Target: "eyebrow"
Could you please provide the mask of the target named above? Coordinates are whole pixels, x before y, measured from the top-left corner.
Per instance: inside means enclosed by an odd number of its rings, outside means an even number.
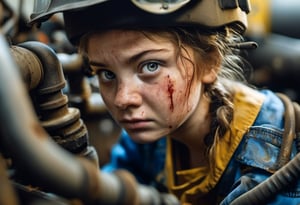
[[[89,61],[89,63],[91,66],[104,67],[105,67],[105,64],[103,64],[99,62],[93,61]]]
[[[143,56],[148,54],[151,53],[159,52],[164,51],[170,51],[167,49],[152,49],[150,50],[146,50],[136,54],[132,56],[128,59],[127,59],[125,63],[128,64],[130,64],[143,57]],[[102,67],[106,67],[107,66],[103,63],[95,61],[89,61],[89,64],[92,66]]]

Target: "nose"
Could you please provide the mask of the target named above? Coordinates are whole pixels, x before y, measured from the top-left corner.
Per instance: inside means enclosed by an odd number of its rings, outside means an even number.
[[[137,107],[141,105],[142,101],[142,97],[139,91],[139,88],[131,82],[126,82],[128,83],[123,83],[118,86],[118,89],[116,94],[114,104],[115,102],[115,106],[122,110],[125,110],[130,107]]]

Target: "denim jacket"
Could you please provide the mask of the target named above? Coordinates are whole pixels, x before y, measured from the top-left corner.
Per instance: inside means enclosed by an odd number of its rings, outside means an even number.
[[[183,204],[219,204],[226,205],[231,203],[235,198],[248,191],[272,175],[271,169],[276,162],[281,147],[284,124],[284,115],[285,109],[283,104],[279,98],[272,92],[268,90],[257,91],[243,87],[239,89],[240,97],[235,97],[235,116],[238,126],[232,125],[237,134],[225,141],[225,146],[220,144],[220,150],[215,157],[219,158],[220,164],[216,165],[215,170],[211,170],[201,169],[196,171],[199,172],[199,184],[190,184],[188,190],[183,192],[184,197],[176,194],[179,198]],[[140,183],[153,186],[162,191],[171,191],[176,193],[176,189],[170,183],[170,171],[165,171],[171,163],[169,159],[168,148],[170,139],[164,138],[149,144],[140,144],[133,142],[125,131],[122,131],[119,141],[113,146],[111,154],[111,161],[100,170],[104,171],[111,172],[117,169],[126,169],[134,175]],[[267,204],[300,204],[300,180],[272,198]],[[208,202],[204,199],[206,195],[216,200]],[[296,155],[296,148],[293,144],[292,157]],[[253,117],[247,117],[252,113]]]

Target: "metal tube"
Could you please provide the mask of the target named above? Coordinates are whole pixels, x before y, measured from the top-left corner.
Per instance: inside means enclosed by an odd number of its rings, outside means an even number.
[[[87,175],[86,171],[81,164],[74,160],[74,157],[66,151],[62,149],[52,140],[41,126],[36,116],[28,95],[21,80],[20,73],[16,71],[17,66],[10,55],[10,52],[3,36],[0,36],[0,46],[2,51],[0,57],[0,94],[1,98],[0,115],[1,126],[4,127],[1,141],[9,151],[9,155],[17,162],[17,167],[28,175],[32,181],[39,185],[44,185],[47,189],[54,190],[64,196],[74,197],[80,195],[87,197],[88,193]]]
[[[19,47],[29,51],[38,58],[42,66],[43,78],[36,87],[36,88],[30,91],[34,96],[33,101],[38,114],[39,114],[39,119],[42,125],[53,138],[56,142],[71,152],[77,154],[83,154],[88,148],[88,132],[84,123],[80,118],[80,112],[78,108],[68,107],[68,98],[62,91],[66,83],[62,67],[58,58],[54,51],[48,45],[34,41],[28,41],[17,45]],[[30,69],[35,71],[41,69],[38,67]],[[93,160],[98,164],[98,158]],[[22,65],[22,62],[18,63]]]

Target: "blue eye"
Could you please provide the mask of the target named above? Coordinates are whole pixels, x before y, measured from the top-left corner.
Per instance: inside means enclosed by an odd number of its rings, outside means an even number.
[[[113,72],[105,70],[101,70],[103,71],[99,71],[98,74],[100,80],[105,81],[110,81],[114,79],[115,78],[115,74]]]
[[[142,71],[145,72],[152,73],[158,70],[159,68],[159,64],[156,62],[148,62],[150,63],[146,63],[142,68]]]

